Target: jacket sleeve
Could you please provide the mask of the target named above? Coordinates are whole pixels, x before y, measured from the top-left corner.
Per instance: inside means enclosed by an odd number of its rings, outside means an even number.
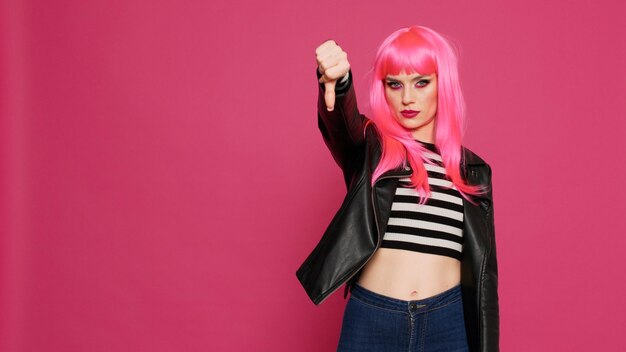
[[[350,164],[356,154],[364,144],[365,140],[364,135],[364,128],[366,117],[358,111],[356,96],[353,84],[353,75],[350,68],[345,81],[340,79],[335,88],[335,106],[333,111],[328,111],[326,107],[324,96],[325,92],[325,87],[323,83],[318,83],[318,126],[326,145],[329,149],[335,161],[341,168],[345,175],[350,168]],[[316,66],[316,73],[319,81],[321,75]]]
[[[498,286],[498,273],[495,228],[493,200],[491,173],[491,167],[488,165],[489,173],[489,190],[491,201],[491,205],[489,210],[490,248],[488,255],[486,259],[483,287],[481,319],[484,325],[481,331],[484,335],[480,338],[484,342],[481,351],[484,352],[495,352],[499,351],[499,309]]]

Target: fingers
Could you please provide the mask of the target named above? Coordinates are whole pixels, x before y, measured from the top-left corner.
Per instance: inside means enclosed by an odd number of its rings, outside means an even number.
[[[335,80],[331,80],[333,81],[328,81],[324,83],[325,87],[325,100],[326,106],[328,111],[332,111],[334,110],[335,100],[335,86],[337,81]]]
[[[328,56],[322,57],[318,57],[317,61],[318,63],[318,71],[329,79],[339,79],[345,76],[350,67],[347,58],[347,54],[339,49],[339,52],[335,51],[331,52]]]
[[[336,70],[331,72],[327,72],[330,68],[347,63],[347,53],[332,39],[326,41],[316,48],[316,60],[319,67],[319,72],[323,74],[326,73],[326,76],[331,79],[336,79],[344,75]]]
[[[344,78],[350,68],[347,58],[347,53],[341,49],[334,40],[329,39],[316,48],[316,58],[318,65],[318,71],[321,75],[319,82],[320,84],[324,84],[325,92],[325,102],[328,111],[333,111],[335,103],[335,87],[338,79]]]
[[[325,71],[322,67],[318,67],[318,70],[322,75],[319,80],[319,83],[322,83],[333,80],[339,80],[345,77],[349,70],[350,70],[350,66],[347,60],[342,60],[336,66],[328,67]]]
[[[336,48],[340,48],[339,47],[335,41],[331,39],[329,39],[316,48],[316,55],[318,58],[318,62],[320,58],[328,56],[329,53]]]

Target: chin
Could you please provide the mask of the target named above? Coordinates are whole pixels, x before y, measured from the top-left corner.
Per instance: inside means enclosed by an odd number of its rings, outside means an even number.
[[[412,131],[416,130],[425,125],[424,123],[420,121],[421,122],[407,123],[402,123],[401,125],[406,129]]]

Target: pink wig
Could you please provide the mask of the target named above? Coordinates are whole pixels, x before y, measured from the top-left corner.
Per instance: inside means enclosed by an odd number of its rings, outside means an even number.
[[[465,103],[458,78],[457,56],[449,42],[439,34],[428,28],[420,26],[410,26],[396,31],[384,40],[377,52],[370,88],[370,104],[372,112],[371,120],[377,128],[382,147],[381,159],[372,176],[371,185],[385,172],[400,166],[405,167],[407,159],[414,171],[411,177],[411,184],[420,194],[420,204],[424,204],[427,200],[430,191],[424,162],[433,163],[422,154],[427,150],[415,141],[410,131],[405,130],[393,116],[385,97],[384,79],[388,75],[398,75],[402,70],[407,74],[417,73],[422,74],[436,73],[438,86],[437,95],[437,111],[435,117],[435,144],[439,150],[446,170],[447,176],[464,198],[473,203],[466,194],[480,194],[486,191],[483,187],[466,184],[460,173],[461,144],[465,128]]]

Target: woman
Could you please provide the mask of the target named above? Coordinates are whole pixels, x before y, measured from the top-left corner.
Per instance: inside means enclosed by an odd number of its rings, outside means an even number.
[[[297,271],[298,278],[315,304],[319,304],[344,283],[351,293],[345,308],[338,351],[499,351],[499,308],[497,286],[497,268],[490,166],[473,152],[462,146],[465,106],[458,79],[457,58],[449,42],[441,35],[426,27],[413,26],[393,32],[382,44],[377,53],[370,90],[371,115],[369,119],[358,111],[347,54],[331,39],[316,48],[319,81],[318,124],[325,142],[343,172],[348,191],[342,205],[317,246]]]

